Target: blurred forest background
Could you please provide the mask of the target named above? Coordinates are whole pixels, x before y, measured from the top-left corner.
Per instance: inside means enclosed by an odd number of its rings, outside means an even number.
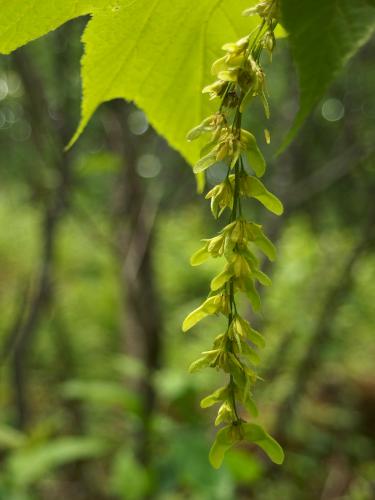
[[[210,343],[221,321],[207,320],[186,336],[181,333],[181,321],[206,295],[215,262],[193,270],[189,265],[190,254],[199,247],[199,241],[217,231],[206,201],[195,192],[195,179],[188,165],[155,133],[142,112],[122,101],[103,105],[76,146],[66,154],[61,153],[78,123],[80,94],[79,61],[82,50],[80,39],[84,20],[72,23],[0,61],[0,329],[1,378],[0,383],[0,500],[141,500],[321,499],[370,500],[375,498],[375,394],[373,329],[375,324],[375,167],[375,67],[373,63],[374,41],[354,58],[315,111],[293,145],[280,157],[273,156],[298,107],[297,85],[286,42],[280,42],[273,65],[267,69],[273,114],[269,125],[274,141],[264,148],[270,162],[268,185],[285,202],[286,212],[280,219],[269,215],[253,201],[248,207],[278,246],[279,259],[270,269],[274,285],[264,294],[262,314],[252,320],[267,338],[256,394],[266,428],[283,444],[287,455],[284,467],[271,466],[262,453],[246,445],[230,452],[221,470],[211,470],[207,456],[213,435],[211,411],[199,409],[199,400],[219,385],[216,371],[188,375],[188,366]],[[258,137],[262,137],[265,123],[260,107],[248,118]],[[220,172],[220,167],[209,174],[209,185]]]

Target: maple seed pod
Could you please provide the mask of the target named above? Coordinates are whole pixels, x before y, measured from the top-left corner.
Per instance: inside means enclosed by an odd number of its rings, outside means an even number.
[[[211,100],[223,96],[229,84],[225,81],[219,80],[212,84],[205,87],[202,91],[203,94],[208,93]]]
[[[265,0],[260,2],[255,6],[247,9],[241,14],[244,16],[249,16],[258,15],[271,23],[273,19],[274,20],[279,20],[280,16],[280,11],[279,0]]]
[[[217,161],[221,161],[225,159],[228,155],[229,151],[229,145],[227,142],[223,142],[225,143],[221,144],[216,155],[216,159]]]
[[[263,42],[264,48],[269,51],[269,52],[271,55],[276,45],[276,41],[275,36],[273,32],[267,32],[266,34]]]
[[[211,69],[218,79],[202,90],[212,99],[217,98],[221,100],[219,110],[189,132],[187,140],[194,140],[209,132],[209,137],[194,168],[194,173],[204,172],[222,160],[227,170],[226,177],[207,192],[206,199],[210,201],[212,214],[217,219],[228,213],[229,220],[220,232],[212,238],[203,240],[203,246],[192,255],[191,264],[196,267],[211,258],[222,257],[223,267],[211,280],[209,294],[206,300],[187,316],[183,324],[183,330],[187,331],[201,321],[212,315],[223,315],[226,319],[226,330],[216,337],[210,350],[204,351],[190,367],[191,372],[210,367],[223,372],[228,376],[227,384],[202,400],[201,407],[207,408],[220,403],[214,425],[221,425],[209,454],[211,464],[216,468],[221,465],[226,451],[233,445],[244,439],[259,444],[274,462],[281,463],[284,457],[280,446],[258,425],[245,421],[240,415],[240,406],[251,416],[257,416],[257,408],[252,399],[252,388],[259,377],[255,371],[260,359],[255,349],[264,347],[264,339],[238,312],[238,301],[240,296],[245,297],[256,312],[260,307],[260,297],[255,283],[265,286],[270,285],[270,279],[262,272],[256,252],[260,251],[272,261],[276,255],[275,248],[265,235],[260,225],[245,219],[242,215],[243,198],[255,199],[274,214],[281,215],[283,208],[281,202],[268,190],[259,179],[265,172],[266,164],[255,137],[251,132],[242,127],[242,114],[253,98],[258,97],[263,105],[266,117],[270,116],[266,93],[265,75],[260,64],[262,49],[272,53],[275,46],[274,30],[276,25],[274,21],[276,2],[272,0],[264,0],[246,11],[247,15],[259,14],[264,20],[253,33],[235,42],[223,45],[225,55],[214,62]],[[247,168],[253,169],[254,175],[249,175]],[[269,131],[264,135],[269,142]]]

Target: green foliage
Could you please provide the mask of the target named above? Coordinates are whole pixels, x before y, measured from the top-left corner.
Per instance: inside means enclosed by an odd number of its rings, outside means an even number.
[[[189,0],[179,0],[172,3],[166,0],[150,2],[146,0],[106,2],[102,0],[39,2],[37,6],[30,9],[28,0],[21,0],[0,7],[0,52],[9,53],[18,47],[56,28],[68,20],[91,12],[92,18],[84,33],[85,54],[82,60],[83,97],[81,122],[74,139],[78,137],[94,112],[102,102],[117,98],[133,100],[146,112],[150,121],[161,134],[192,163],[197,160],[200,146],[191,147],[186,144],[185,137],[187,131],[196,123],[201,121],[214,108],[211,102],[202,99],[198,90],[210,79],[207,61],[220,52],[220,47],[229,38],[235,38],[250,30],[253,22],[238,15],[250,3],[245,0],[234,0],[229,7],[224,1],[208,0],[197,3],[192,10]]]
[[[207,0],[196,5],[186,17],[187,0],[180,0],[171,4],[165,0],[151,2],[144,0],[118,0],[109,4],[103,0],[60,1],[52,3],[44,0],[31,8],[27,0],[20,0],[2,5],[0,11],[0,52],[6,54],[58,27],[70,19],[89,14],[93,15],[84,33],[85,54],[82,60],[83,97],[81,122],[71,144],[76,140],[101,102],[117,98],[133,100],[145,110],[151,122],[162,135],[192,163],[196,162],[200,148],[199,142],[191,148],[184,141],[185,132],[215,109],[210,101],[203,100],[198,89],[210,80],[207,61],[215,55],[226,40],[237,38],[257,26],[255,17],[244,19],[238,15],[250,2],[245,0],[236,0],[229,6],[222,1]],[[368,39],[374,29],[375,5],[367,0],[329,0],[325,2],[282,0],[282,22],[289,33],[294,59],[300,76],[301,106],[294,125],[285,144],[290,141],[314,105],[346,62]],[[264,161],[256,145],[248,151],[249,160],[259,175],[264,168]],[[201,172],[212,164],[214,158],[211,154],[204,157],[195,167],[196,172]],[[223,79],[233,79],[233,74],[218,64],[216,68]],[[267,100],[263,99],[266,115],[269,115]],[[276,34],[283,36],[283,32],[279,27]],[[244,104],[252,97],[247,94]],[[249,8],[247,15],[255,13]]]
[[[79,460],[102,456],[106,449],[106,445],[101,441],[95,438],[63,437],[45,443],[22,447],[20,450],[13,454],[7,464],[8,472],[18,487],[23,488],[31,484],[44,477],[54,469],[65,464]]]
[[[213,443],[209,454],[210,464],[215,468],[219,468],[222,464],[225,454],[239,439],[232,434],[232,430],[230,426],[226,426],[219,430]]]
[[[150,489],[150,478],[147,470],[138,462],[129,449],[125,448],[120,448],[114,459],[111,474],[112,478],[110,482],[110,487],[111,491],[118,499],[131,500],[140,500],[146,497]]]
[[[245,435],[245,439],[256,444],[264,450],[264,451],[273,462],[279,465],[283,463],[284,459],[284,453],[282,449],[278,443],[260,426],[252,423],[248,423],[243,425]]]
[[[203,399],[200,404],[201,408],[208,408],[218,403],[227,397],[228,393],[228,389],[227,387],[223,387],[219,389],[218,389],[208,396]]]
[[[261,181],[255,177],[251,176],[246,179],[247,181],[245,185],[244,193],[248,196],[256,199],[263,204],[265,208],[272,212],[276,215],[282,215],[283,211],[283,206],[281,202],[275,195],[268,191]]]
[[[62,394],[66,399],[78,400],[87,402],[101,406],[118,406],[134,413],[140,413],[140,404],[138,398],[122,384],[115,382],[92,381],[74,380],[64,384]]]
[[[17,448],[23,445],[26,440],[25,435],[21,432],[9,426],[4,425],[0,423],[0,449],[10,449]]]
[[[235,444],[241,440],[245,440],[255,444],[263,449],[263,450],[273,462],[280,465],[284,460],[284,452],[278,443],[259,425],[251,423],[245,423],[238,427],[233,425],[224,427],[218,431],[214,442],[211,448],[209,457],[211,463],[214,468],[219,468],[223,462],[226,452]]]
[[[20,8],[17,13],[18,19],[13,14],[14,5],[7,4],[0,13],[0,18],[2,22],[0,30],[0,44],[2,43],[5,51],[11,50],[12,45],[16,39],[16,44],[24,43],[59,25],[66,20],[90,12],[98,12],[99,17],[99,10],[107,8],[107,6],[98,2],[80,2],[79,5],[67,2],[59,9],[51,10],[49,5],[41,1],[36,7],[31,10],[26,5],[25,9]],[[85,382],[79,383],[75,386],[71,385],[65,394],[72,398],[79,398],[90,404],[97,404],[110,407],[129,406],[123,399],[120,384],[116,387],[106,383],[94,383],[90,386],[86,386]],[[257,177],[248,175],[242,187],[241,181],[238,183],[240,196],[256,199],[272,212],[278,215],[282,213],[282,204],[276,197],[269,192]],[[249,326],[244,328],[240,320],[236,327],[236,331],[232,339],[235,353],[249,359],[249,365],[258,365],[259,357],[256,351],[246,343],[242,342],[241,335],[260,348],[264,343],[263,337]],[[284,457],[282,451],[275,441],[262,429],[254,424],[243,424],[242,429],[247,431],[241,439],[245,438],[257,444],[267,452],[271,459],[280,464]],[[70,447],[58,444],[55,454],[47,450],[47,457],[44,461],[36,456],[36,463],[40,462],[43,466],[35,466],[38,473],[32,472],[30,482],[37,481],[41,475],[39,471],[44,468],[47,474],[49,470],[48,462],[53,467],[85,457],[85,451],[81,454]],[[210,194],[212,213],[217,219],[226,209],[233,210],[234,201],[229,195],[236,185],[235,174],[229,174],[228,182],[222,183],[221,187]],[[251,149],[247,145],[243,151],[244,162],[248,161],[247,167],[252,167],[256,175],[263,175],[265,166],[264,158],[255,144]],[[238,436],[229,436],[229,432],[224,432],[213,449],[213,462],[216,466],[221,463],[224,454],[228,448],[238,441]],[[12,448],[16,449],[23,444],[25,437],[21,434],[7,428],[0,428],[0,442],[4,448]],[[132,462],[124,460],[124,464],[117,468],[115,473],[117,477],[121,476],[121,470],[127,469],[134,470],[135,491],[134,496],[138,495],[137,491],[145,487],[141,485],[147,482],[147,478],[137,463],[132,469]],[[228,387],[224,387],[202,400],[201,406],[207,408],[214,404],[223,402],[228,397]],[[215,244],[209,251],[208,244],[196,253],[191,262],[195,265],[201,264],[210,257],[219,257]],[[212,280],[211,290],[216,292],[226,285],[234,276],[231,270],[225,269]],[[275,252],[273,246],[265,237],[262,232],[260,238],[253,237],[249,240],[252,245],[258,239],[258,247],[264,247],[266,253],[270,258],[275,259]],[[193,370],[206,366],[213,366],[217,352],[203,352],[204,357],[194,366]],[[372,7],[360,3],[357,10],[353,9],[345,13],[346,18],[351,19],[352,12],[364,12],[363,8],[368,7],[369,15],[361,17],[360,22],[363,26],[365,22],[374,23],[370,14]],[[259,306],[259,300],[253,282],[249,282],[246,291],[254,306]],[[244,408],[252,415],[256,415],[257,410],[251,397],[247,396],[242,401]],[[252,269],[253,275],[255,279],[266,286],[270,283],[269,279],[258,269]],[[236,78],[228,69],[222,69],[218,75],[224,81],[235,82]],[[235,380],[244,392],[249,388],[241,382],[241,373],[232,365]],[[315,85],[315,90],[310,96],[315,92],[315,100],[319,85],[332,79],[332,75],[327,76],[324,67],[322,80]],[[208,168],[219,160],[223,160],[216,155],[211,155],[206,166]],[[363,38],[350,50],[355,50],[368,36],[371,28],[363,31]],[[219,420],[226,415],[227,406],[223,406],[219,412],[218,424],[226,420]],[[209,310],[208,314],[214,314],[218,312],[226,312],[224,303],[221,309],[213,311]],[[111,5],[114,13],[121,6],[122,2]],[[120,486],[114,486],[114,490],[120,494],[124,487]],[[302,76],[304,71],[311,70],[311,64],[300,70]],[[189,328],[196,323],[197,314],[187,327]],[[248,366],[248,373],[255,378],[255,373]],[[48,9],[49,15],[43,15],[43,9]],[[198,147],[194,143],[193,147],[189,148],[191,152]],[[163,113],[164,109],[160,108],[156,114]],[[230,252],[225,253],[223,248],[222,255],[226,257]],[[222,136],[217,143],[212,146],[216,147],[223,138]],[[265,112],[268,117],[268,108],[265,104]],[[288,309],[293,309],[288,300]],[[246,334],[240,333],[241,329],[246,330]],[[347,54],[342,60],[341,65],[346,60]],[[230,167],[233,168],[236,164],[231,162]],[[345,9],[349,5],[347,1],[344,5]],[[339,47],[347,47],[344,42]],[[173,122],[171,118],[168,122],[168,126]],[[94,44],[92,38],[88,43]],[[307,82],[309,85],[311,79],[307,78]],[[295,32],[298,33],[297,22]],[[134,59],[130,55],[130,63]],[[293,29],[291,29],[291,38],[292,40]],[[135,476],[139,473],[140,480]],[[1,31],[3,26],[5,26],[5,31]],[[169,92],[175,92],[173,87]],[[190,137],[195,139],[195,133]],[[17,7],[22,6],[20,1]],[[10,25],[6,23],[11,19]],[[361,28],[356,28],[355,33]],[[175,139],[177,144],[180,139]],[[245,188],[245,183],[250,184]],[[224,238],[221,243],[229,238]],[[66,7],[66,15],[63,14]],[[190,80],[194,83],[194,77]],[[170,133],[169,128],[166,137]],[[32,463],[34,459],[29,457]],[[313,104],[311,100],[309,107]],[[244,101],[248,102],[245,96]],[[155,80],[159,84],[160,80]],[[243,319],[238,316],[238,320]],[[23,470],[21,461],[21,471]],[[127,8],[128,4],[123,6]],[[297,39],[297,33],[294,38]],[[184,87],[181,92],[185,91]]]
[[[236,449],[229,452],[226,457],[226,462],[227,466],[240,485],[251,485],[262,477],[263,469],[262,465],[257,458],[241,449]]]
[[[77,17],[91,13],[95,9],[105,4],[104,0],[59,0],[52,3],[47,0],[39,0],[31,5],[29,0],[18,0],[14,2],[2,2],[0,9],[0,52],[7,54],[35,39],[57,28],[66,22]]]
[[[309,0],[281,0],[283,24],[289,34],[293,57],[298,71],[300,83],[300,109],[297,115],[293,126],[284,143],[284,147],[290,142],[310,112],[312,108],[323,95],[329,85],[348,61],[364,43],[366,43],[375,30],[375,3],[371,0],[327,0],[323,1]]]
[[[200,306],[189,314],[185,319],[183,325],[183,331],[187,331],[190,329],[207,316],[215,314],[221,311],[224,306],[223,303],[223,297],[220,295],[215,295],[210,297]]]

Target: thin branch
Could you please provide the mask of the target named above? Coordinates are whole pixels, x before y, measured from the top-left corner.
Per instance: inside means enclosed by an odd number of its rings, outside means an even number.
[[[29,285],[22,287],[16,295],[16,311],[12,322],[9,328],[7,333],[5,333],[5,339],[0,356],[0,366],[3,366],[9,357],[13,355],[16,347],[19,341],[19,333],[24,320],[25,315],[27,308],[29,292]]]

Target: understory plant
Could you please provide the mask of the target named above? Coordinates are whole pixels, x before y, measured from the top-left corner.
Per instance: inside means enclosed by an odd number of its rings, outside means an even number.
[[[218,111],[188,133],[188,140],[192,141],[207,136],[207,144],[202,148],[200,160],[194,165],[194,172],[199,175],[218,163],[225,164],[226,174],[224,180],[212,188],[205,196],[210,201],[212,214],[217,219],[225,219],[224,226],[218,234],[208,239],[203,240],[204,244],[191,258],[191,264],[196,267],[210,258],[223,260],[223,270],[211,280],[209,297],[196,309],[187,316],[183,324],[183,330],[188,331],[206,316],[220,314],[225,318],[225,329],[215,339],[211,348],[203,353],[190,367],[191,372],[207,367],[223,371],[227,376],[226,384],[200,401],[203,409],[219,404],[215,425],[220,426],[210,452],[210,462],[215,467],[220,467],[226,451],[235,444],[243,440],[257,444],[265,451],[273,462],[282,464],[284,457],[281,447],[261,426],[250,421],[259,414],[252,395],[252,390],[258,378],[255,366],[259,363],[258,349],[265,346],[264,337],[240,314],[239,297],[243,294],[256,312],[260,307],[260,298],[257,289],[258,284],[266,286],[270,285],[270,278],[262,272],[259,251],[272,261],[276,258],[275,247],[264,233],[262,226],[244,216],[243,205],[246,199],[255,199],[267,209],[277,215],[282,215],[283,207],[279,199],[266,188],[261,179],[266,169],[265,160],[254,135],[243,126],[243,114],[256,98],[262,102],[266,118],[270,116],[267,94],[265,73],[262,67],[262,56],[266,51],[271,59],[276,43],[274,33],[279,21],[279,10],[277,0],[265,0],[243,12],[245,16],[259,15],[260,22],[256,29],[240,40],[223,46],[224,55],[213,63],[212,72],[216,77],[216,81],[203,89],[203,93],[219,101]],[[265,130],[266,142],[270,140],[269,131]]]

